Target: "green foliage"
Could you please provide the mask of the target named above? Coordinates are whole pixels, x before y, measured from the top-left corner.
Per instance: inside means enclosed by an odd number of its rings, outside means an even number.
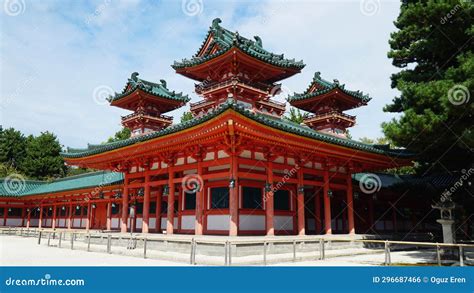
[[[10,165],[5,163],[0,163],[0,178],[3,178],[8,176],[12,174],[18,174],[19,172],[14,168]]]
[[[361,137],[359,140],[360,142],[368,144],[385,145],[392,145],[392,143],[385,137],[381,137],[374,139],[373,139],[366,137]]]
[[[25,156],[26,150],[27,140],[25,136],[21,132],[11,128],[4,130],[0,126],[0,162],[9,167],[16,169],[20,168],[23,162]]]
[[[130,138],[131,134],[131,133],[130,129],[126,128],[122,128],[121,130],[117,131],[113,137],[109,137],[106,143],[109,143],[117,141],[124,140]]]
[[[392,87],[397,89],[402,93],[385,107],[385,111],[403,113],[400,117],[381,125],[386,136],[395,146],[405,147],[417,153],[421,166],[425,171],[458,170],[466,167],[473,162],[472,149],[474,145],[474,136],[472,130],[474,75],[474,55],[472,51],[474,32],[473,15],[474,5],[466,1],[403,1],[398,19],[394,22],[398,30],[391,34],[390,44],[391,49],[388,54],[395,66],[403,69],[392,76]]]
[[[180,121],[182,122],[180,123],[183,123],[192,119],[193,119],[193,116],[191,112],[184,112],[181,117]]]
[[[48,179],[54,177],[63,177],[66,172],[66,166],[60,154],[61,150],[61,146],[55,135],[49,132],[42,132],[38,137],[29,136],[27,139],[28,143],[27,144],[25,159],[21,169],[28,177],[36,179]]]
[[[95,169],[85,168],[81,168],[72,166],[68,166],[67,169],[67,173],[66,177],[71,176],[79,175],[81,174],[88,173],[96,171]]]
[[[303,123],[304,119],[305,119],[309,116],[308,115],[307,113],[302,113],[299,109],[292,107],[291,106],[289,113],[289,115],[282,117],[285,119],[292,122],[299,124]]]

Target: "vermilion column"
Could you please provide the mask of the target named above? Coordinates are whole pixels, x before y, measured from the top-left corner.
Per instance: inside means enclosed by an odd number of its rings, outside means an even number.
[[[331,221],[331,206],[330,199],[328,194],[329,188],[329,170],[325,169],[323,179],[324,180],[323,185],[324,206],[325,226],[325,234],[332,234]]]
[[[156,209],[155,213],[156,217],[155,226],[155,230],[157,233],[161,232],[161,219],[162,219],[161,215],[162,211],[161,207],[162,201],[162,188],[160,188],[157,193],[156,204]]]
[[[175,195],[174,174],[174,169],[172,165],[169,165],[168,169],[169,175],[169,179],[168,183],[169,187],[168,201],[167,220],[167,234],[171,235],[174,231],[174,199]]]
[[[31,213],[31,208],[27,208],[27,217],[26,228],[29,228],[30,227]]]
[[[298,235],[305,235],[305,207],[304,200],[303,179],[303,171],[302,167],[300,167],[297,174],[298,178],[297,202],[297,206],[298,210],[297,214],[298,220]]]
[[[265,201],[266,205],[266,231],[268,236],[270,236],[274,235],[274,210],[273,177],[273,166],[272,159],[268,157],[267,162],[267,166],[266,170],[267,174],[267,183],[268,183],[270,187],[270,191],[266,191]]]
[[[110,200],[107,204],[106,209],[107,209],[106,216],[107,217],[106,222],[106,230],[109,231],[111,230],[111,212],[112,204]]]
[[[127,179],[125,174],[124,183],[124,187],[122,197],[122,212],[121,227],[121,231],[122,233],[126,233],[128,228],[128,210],[129,196],[129,192],[127,184]]]
[[[195,235],[202,235],[203,233],[202,219],[203,215],[203,194],[204,186],[203,186],[199,186],[198,191],[197,189],[196,193],[195,220]],[[204,185],[204,181],[202,177],[202,158],[198,158],[197,167],[197,174],[200,182]]]
[[[71,203],[69,206],[68,216],[67,229],[71,229],[72,227],[72,223],[73,211],[73,207]]]
[[[42,228],[42,222],[43,210],[43,206],[40,206],[40,210],[39,221],[38,228]]]
[[[55,206],[53,206],[53,214],[52,225],[52,229],[55,229],[56,225],[56,221],[57,207]]]
[[[229,188],[229,209],[230,217],[229,236],[236,236],[238,233],[238,185],[238,156],[234,152],[231,156],[231,165],[230,180],[234,180],[234,186]]]
[[[87,206],[87,210],[86,227],[86,231],[89,231],[90,227],[91,217],[91,205],[89,202]]]
[[[145,177],[144,195],[143,210],[142,231],[142,233],[148,233],[149,231],[149,217],[150,197],[150,193],[149,178],[148,173]],[[146,172],[147,174],[148,172],[148,168]]]
[[[348,170],[347,179],[347,203],[348,215],[347,213],[348,219],[348,228],[349,234],[355,234],[354,217],[353,193],[352,179],[352,175],[350,171],[351,170]]]

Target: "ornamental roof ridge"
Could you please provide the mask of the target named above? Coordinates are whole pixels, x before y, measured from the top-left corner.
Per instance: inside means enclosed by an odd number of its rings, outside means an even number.
[[[258,36],[254,36],[254,40],[249,39],[242,36],[237,32],[233,32],[220,26],[221,18],[217,18],[212,21],[210,28],[196,54],[191,57],[191,59],[183,59],[180,61],[174,61],[172,68],[176,69],[185,67],[189,67],[201,64],[207,61],[225,53],[233,47],[238,48],[251,56],[273,65],[283,67],[302,69],[305,65],[302,60],[296,61],[294,58],[290,59],[285,59],[283,54],[275,54],[264,49],[262,45],[262,39]],[[214,44],[215,42],[220,46],[220,50],[212,54],[209,54],[212,46],[209,46],[207,50],[202,56],[198,56],[202,51],[204,49],[208,39],[212,35]]]
[[[315,73],[311,82],[303,93],[295,93],[287,97],[287,101],[291,103],[291,102],[310,98],[330,92],[334,89],[338,89],[354,98],[358,99],[362,102],[365,103],[369,102],[372,98],[368,95],[359,90],[355,91],[345,89],[345,84],[341,84],[338,79],[334,79],[332,83],[322,78],[321,79],[321,74],[319,71]],[[319,85],[322,89],[310,91],[314,85]]]
[[[160,80],[160,83],[157,83],[138,78],[139,72],[133,72],[127,82],[124,88],[121,93],[115,93],[115,95],[109,97],[109,102],[111,103],[120,99],[128,95],[137,89],[142,90],[150,94],[166,99],[178,101],[185,103],[190,101],[189,95],[185,95],[181,92],[177,93],[174,90],[172,91],[167,88],[167,82],[163,79]]]

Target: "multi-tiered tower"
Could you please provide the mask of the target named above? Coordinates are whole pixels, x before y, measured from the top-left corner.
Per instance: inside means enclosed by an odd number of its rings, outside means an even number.
[[[345,89],[344,84],[340,84],[338,80],[331,82],[322,79],[319,72],[316,72],[312,81],[304,93],[300,94],[295,94],[288,97],[288,102],[293,106],[305,111],[313,113],[305,118],[304,123],[315,130],[342,137],[347,137],[347,128],[351,127],[355,125],[356,117],[343,113],[345,111],[365,105],[371,98],[359,91],[352,91]]]
[[[266,51],[263,47],[261,38],[257,36],[252,40],[240,36],[238,32],[232,32],[220,26],[221,20],[217,18],[213,22],[203,43],[194,57],[177,62],[172,65],[176,72],[200,82],[195,87],[195,92],[205,99],[191,105],[191,111],[194,117],[202,116],[222,103],[229,97],[233,98],[242,106],[253,111],[279,117],[285,112],[285,104],[272,100],[273,96],[279,92],[279,86],[276,82],[298,73],[305,66],[302,61],[297,61],[284,58],[283,54],[279,55]]]
[[[170,91],[167,87],[166,81],[162,80],[160,84],[154,83],[137,78],[139,74],[136,72],[131,75],[122,93],[117,93],[109,99],[110,105],[133,111],[133,113],[122,117],[122,125],[131,130],[132,136],[142,135],[151,132],[160,130],[167,127],[172,124],[173,118],[162,114],[178,108],[182,106],[189,101],[189,96],[181,94],[174,91]]]

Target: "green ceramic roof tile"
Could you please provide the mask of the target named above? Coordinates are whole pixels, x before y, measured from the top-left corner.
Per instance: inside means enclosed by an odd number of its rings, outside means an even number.
[[[0,197],[21,197],[24,193],[31,192],[37,189],[41,186],[47,183],[43,181],[29,180],[23,180],[20,176],[16,176],[12,175],[12,176],[4,178],[0,178]]]
[[[238,32],[232,32],[220,26],[221,20],[218,18],[213,20],[212,25],[198,51],[198,53],[202,50],[208,37],[212,34],[214,43],[218,44],[221,50],[209,55],[209,49],[213,47],[210,45],[208,51],[202,56],[198,58],[197,54],[190,59],[184,59],[178,63],[176,60],[172,66],[175,69],[190,67],[201,64],[225,53],[234,47],[238,48],[249,55],[262,61],[276,66],[288,68],[302,69],[305,65],[302,60],[297,62],[295,59],[286,59],[283,54],[275,54],[268,51],[263,48],[261,38],[257,36],[254,37],[255,40],[251,40],[244,37],[240,36]]]
[[[119,100],[128,95],[137,89],[140,89],[152,95],[166,99],[178,101],[186,103],[191,99],[187,95],[183,95],[183,92],[178,93],[171,91],[167,88],[167,84],[165,80],[160,80],[161,83],[159,84],[151,82],[138,78],[139,73],[133,72],[126,85],[121,93],[117,93],[109,98],[109,101],[112,102]]]
[[[25,188],[18,188],[19,191],[14,194],[7,192],[9,188],[5,188],[6,184],[5,185],[6,178],[0,179],[1,184],[0,187],[0,197],[14,196],[18,197],[30,195],[43,194],[87,188],[99,186],[108,186],[123,183],[123,174],[121,173],[105,171],[97,171],[99,172],[94,172],[77,175],[54,180],[50,182],[44,181],[25,181]]]
[[[186,122],[174,125],[162,130],[116,142],[101,145],[97,148],[80,150],[76,149],[61,153],[66,158],[79,158],[101,153],[127,146],[146,141],[151,139],[168,135],[198,125],[215,117],[221,114],[227,110],[231,109],[255,121],[271,127],[302,136],[333,144],[374,153],[387,155],[397,157],[413,157],[413,154],[403,149],[392,149],[388,150],[377,146],[371,145],[348,139],[340,138],[327,134],[316,131],[308,127],[297,124],[286,120],[275,118],[265,115],[254,113],[236,104],[234,99],[230,99],[222,104],[216,109],[199,118],[194,118]]]
[[[343,92],[359,100],[364,103],[370,102],[371,98],[367,95],[360,91],[353,91],[345,89],[345,85],[339,83],[339,81],[335,79],[333,82],[330,82],[321,78],[320,72],[316,72],[311,83],[303,93],[296,93],[293,95],[288,96],[287,100],[291,103],[291,102],[308,99],[314,97],[327,93],[335,89],[338,89]],[[310,90],[314,85],[318,85],[320,89],[316,91],[310,92]]]

